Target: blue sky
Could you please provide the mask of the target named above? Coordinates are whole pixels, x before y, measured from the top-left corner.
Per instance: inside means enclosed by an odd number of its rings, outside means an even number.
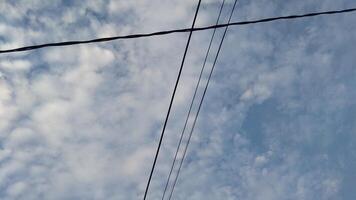
[[[356,183],[356,113],[355,70],[356,14],[335,15],[230,28],[212,79],[173,198],[199,200],[231,199],[266,200],[322,200],[333,199],[352,200],[356,198],[356,193],[353,187]],[[0,55],[0,200],[74,199],[138,199],[142,198],[157,143],[188,34],[174,34],[160,37],[58,48],[49,48],[23,53]],[[0,48],[4,49],[21,46],[49,42],[91,38],[187,27],[191,24],[197,0],[137,0],[69,1],[21,0],[0,2]],[[194,33],[177,94],[148,199],[158,199],[161,195],[196,81],[212,31]],[[233,20],[238,21],[283,15],[356,7],[352,0],[311,0],[307,1],[275,0],[242,1],[238,3]],[[203,0],[198,19],[198,26],[214,24],[221,0]],[[229,0],[224,12],[225,19],[233,4]],[[207,62],[210,69],[212,57]],[[215,53],[218,41],[213,46]]]

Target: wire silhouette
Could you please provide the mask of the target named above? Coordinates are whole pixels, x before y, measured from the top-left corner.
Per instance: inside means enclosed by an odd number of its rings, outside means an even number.
[[[187,150],[190,143],[191,137],[195,127],[197,119],[199,115],[203,101],[205,97],[207,90],[209,84],[219,55],[221,50],[222,46],[224,40],[229,26],[226,26],[221,40],[214,60],[213,65],[210,71],[208,79],[202,96],[200,101],[196,115],[194,119],[192,127],[185,147],[184,150],[182,159],[180,161],[178,170],[175,178],[173,184],[172,189],[170,193],[169,200],[170,200],[173,194],[182,166],[183,163],[186,156]],[[230,22],[232,17],[235,9],[236,8],[237,0],[235,0],[234,4],[229,17],[228,22],[229,24]]]
[[[177,78],[175,84],[172,96],[171,97],[171,98],[168,110],[162,130],[158,145],[155,156],[154,160],[150,173],[148,181],[146,187],[143,200],[146,200],[153,173],[156,165],[157,159],[159,154],[163,139],[170,113],[173,103],[178,84],[179,84],[179,82],[184,65],[186,56],[188,51],[189,46],[191,39],[193,31],[191,31],[189,35],[187,43],[185,49],[181,64]],[[201,2],[201,0],[199,0],[195,13],[191,29],[193,29],[195,25],[198,14],[200,8]]]
[[[164,200],[165,195],[167,190],[175,164],[177,160],[177,156],[179,152],[179,151],[182,141],[188,122],[197,93],[198,89],[200,85],[201,78],[204,71],[207,60],[212,44],[217,29],[215,27],[210,41],[208,48],[199,76],[198,81],[195,88],[194,94],[193,96],[190,104],[188,113],[185,121],[184,126],[182,130],[178,144],[174,157],[170,170],[165,186],[162,197],[161,199]],[[225,2],[225,0],[223,0],[221,5],[220,8],[216,22],[216,26],[218,24],[220,19]]]
[[[129,39],[142,38],[162,35],[166,35],[175,33],[179,33],[200,31],[217,28],[221,28],[229,26],[237,26],[253,24],[264,23],[273,21],[294,19],[312,17],[322,15],[331,15],[343,13],[356,12],[356,8],[348,8],[350,9],[337,10],[318,12],[309,13],[305,14],[274,17],[260,19],[247,21],[235,22],[209,26],[194,28],[186,28],[170,30],[149,33],[133,34],[121,36],[106,37],[93,39],[89,40],[77,40],[62,42],[47,43],[45,44],[27,46],[16,48],[0,50],[0,54],[18,52],[29,51],[43,48],[52,47],[69,46],[82,44],[99,43],[111,41],[116,40],[122,40]]]

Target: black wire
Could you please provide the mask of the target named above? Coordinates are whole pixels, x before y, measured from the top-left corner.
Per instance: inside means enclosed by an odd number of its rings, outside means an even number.
[[[212,75],[214,69],[220,52],[222,47],[223,42],[225,38],[228,28],[228,26],[226,26],[217,52],[214,60],[213,65],[210,72],[203,94],[201,98],[197,112],[194,120],[193,123],[186,145],[184,149],[183,156],[181,160],[180,161],[179,166],[175,179],[173,183],[172,189],[170,194],[169,199],[170,200],[173,194],[175,186],[181,170],[182,165],[186,156],[186,154],[191,138],[193,132],[196,124],[197,119],[199,115],[201,108],[203,102],[207,91],[208,86],[210,82]],[[228,20],[228,23],[230,23],[232,17],[237,3],[237,0],[235,0],[233,7]]]
[[[154,160],[151,171],[149,177],[146,187],[144,197],[143,199],[145,200],[146,199],[149,188],[154,170],[156,165],[157,160],[160,150],[165,131],[170,114],[171,109],[173,104],[174,99],[177,88],[181,75],[185,60],[188,50],[192,35],[193,31],[190,31],[190,32],[187,43],[185,49],[181,64],[172,95],[171,98],[168,110],[163,127],[158,145]],[[192,25],[192,30],[194,28],[195,24],[198,14],[201,3],[201,0],[199,0],[195,13],[194,18]]]
[[[192,109],[200,83],[205,67],[207,60],[212,44],[217,29],[215,27],[208,47],[207,51],[202,68],[201,69],[197,84],[196,85],[194,93],[185,122],[180,137],[176,151],[174,157],[170,170],[165,186],[162,197],[162,200],[164,200],[165,195],[169,184],[173,169],[174,169],[175,163],[177,159],[177,157],[181,144],[187,125]],[[220,19],[225,2],[225,0],[223,0],[223,1],[220,8],[218,16],[216,21],[216,25],[218,24]]]
[[[136,34],[122,36],[106,37],[89,40],[81,40],[62,42],[49,43],[37,45],[26,46],[12,49],[0,50],[0,54],[15,52],[29,51],[32,50],[48,47],[64,46],[68,46],[82,44],[95,43],[106,42],[114,40],[132,39],[135,38],[149,37],[161,35],[165,35],[174,33],[178,33],[196,31],[200,31],[217,28],[221,28],[229,26],[235,26],[253,24],[269,22],[273,21],[290,19],[311,17],[315,16],[324,15],[329,15],[342,13],[355,12],[356,8],[352,8],[348,9],[328,11],[310,13],[298,15],[294,15],[275,17],[260,19],[256,20],[236,22],[216,25],[194,28],[188,28],[178,29],[148,33]]]

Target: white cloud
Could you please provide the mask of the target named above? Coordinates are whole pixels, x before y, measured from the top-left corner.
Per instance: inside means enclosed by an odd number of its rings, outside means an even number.
[[[31,63],[29,61],[23,60],[12,60],[8,61],[4,61],[0,62],[0,67],[6,70],[13,70],[18,71],[29,70],[31,66]]]
[[[49,48],[16,55],[1,55],[0,68],[0,190],[0,199],[140,199],[145,187],[161,127],[176,76],[186,40],[186,33],[160,37],[58,48]],[[342,47],[355,40],[354,36],[340,29],[344,19],[340,16],[290,23],[274,23],[257,26],[231,28],[222,53],[188,153],[188,157],[177,186],[175,198],[182,199],[284,199],[287,195],[292,199],[330,199],[336,196],[342,187],[344,174],[336,167],[322,167],[324,163],[338,160],[331,155],[334,130],[344,121],[340,115],[346,115],[343,110],[352,109],[355,94],[352,90],[354,71],[349,67],[353,64],[352,47],[347,51]],[[196,1],[177,1],[147,0],[143,1],[85,1],[81,3],[69,2],[70,6],[65,7],[58,1],[3,2],[0,6],[0,13],[7,13],[0,28],[2,48],[15,47],[20,45],[72,39],[83,39],[127,33],[151,31],[190,26]],[[182,125],[211,32],[193,33],[193,39],[167,131],[150,192],[151,197],[160,197],[162,188]],[[303,11],[321,7],[330,7],[331,1],[284,2],[258,1],[241,3],[237,12],[238,20],[263,16],[277,15],[293,8]],[[218,7],[216,1],[203,1],[199,25],[214,23]],[[259,105],[265,109],[254,117],[248,118]],[[253,121],[251,130],[245,130],[247,121]],[[349,25],[350,33],[356,27]],[[327,160],[321,158],[319,151]]]

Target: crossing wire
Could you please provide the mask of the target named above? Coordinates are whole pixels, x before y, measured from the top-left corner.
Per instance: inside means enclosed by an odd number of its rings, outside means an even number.
[[[152,177],[156,164],[157,160],[160,150],[165,132],[167,124],[170,114],[174,99],[177,88],[181,75],[184,66],[185,60],[188,50],[192,35],[193,31],[190,31],[190,32],[187,43],[185,49],[181,64],[177,78],[175,84],[173,92],[168,109],[165,120],[160,137],[154,160],[147,183],[143,199],[146,200],[148,192]],[[193,21],[191,28],[192,29],[194,28],[198,14],[200,8],[201,2],[201,0],[199,0],[195,13]]]
[[[177,147],[172,164],[170,170],[165,186],[162,196],[161,200],[164,200],[168,187],[171,177],[175,164],[177,160],[177,156],[179,152],[184,134],[187,126],[189,117],[191,113],[193,105],[195,100],[202,76],[202,75],[204,71],[207,60],[215,35],[217,29],[215,28],[214,28],[209,45],[207,51],[200,73],[192,99],[190,104],[188,113],[185,121],[184,126],[180,135],[180,138]],[[221,4],[218,16],[216,21],[216,25],[218,24],[220,19],[225,2],[225,0],[223,0],[222,4]]]
[[[190,143],[191,138],[197,121],[201,108],[203,102],[212,76],[212,74],[216,65],[217,60],[221,50],[222,46],[224,40],[229,26],[226,26],[221,40],[219,45],[218,50],[215,57],[212,68],[211,68],[207,82],[205,86],[203,94],[200,101],[196,115],[194,119],[192,127],[186,144],[184,150],[182,158],[180,161],[178,170],[174,180],[172,188],[170,193],[169,200],[171,200],[174,190],[175,187],[177,183],[178,177],[179,177],[182,166],[183,163],[186,156],[187,150]],[[234,4],[229,17],[228,22],[229,24],[230,22],[232,17],[235,9],[236,8],[237,0],[235,0]]]

